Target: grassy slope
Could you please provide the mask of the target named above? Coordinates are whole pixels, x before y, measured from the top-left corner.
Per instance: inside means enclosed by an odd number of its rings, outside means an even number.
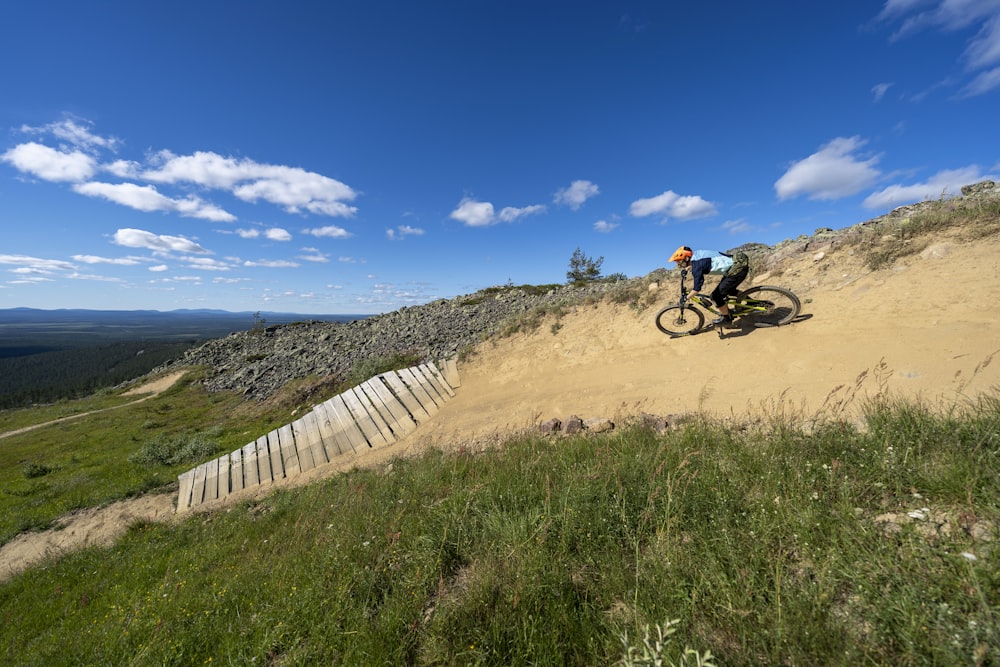
[[[360,470],[220,513],[192,517],[175,525],[139,525],[113,548],[83,550],[0,584],[0,642],[8,664],[188,664],[224,661],[240,664],[611,664],[626,655],[624,642],[639,650],[643,627],[678,620],[675,636],[662,652],[679,660],[683,646],[712,651],[722,664],[995,664],[1000,662],[1000,579],[995,542],[1000,521],[1000,401],[994,395],[946,414],[884,396],[869,406],[865,431],[834,421],[806,434],[793,423],[749,424],[737,431],[706,420],[661,435],[636,426],[603,438],[527,439],[482,452],[432,453],[378,470]],[[251,412],[234,396],[205,394],[189,384],[137,407],[39,431],[30,438],[0,440],[0,504],[7,537],[22,523],[42,526],[61,512],[168,483],[185,464],[156,467],[128,460],[155,436],[211,432],[224,452],[289,419],[299,394]],[[28,475],[43,453],[56,464],[48,474]]]

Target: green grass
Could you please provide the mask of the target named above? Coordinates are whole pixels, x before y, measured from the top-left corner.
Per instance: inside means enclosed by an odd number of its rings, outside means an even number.
[[[138,524],[114,547],[82,550],[18,575],[0,587],[0,644],[10,665],[108,664],[591,665],[638,664],[658,653],[664,664],[692,664],[709,650],[719,665],[872,665],[997,664],[1000,660],[1000,570],[996,565],[1000,502],[1000,398],[988,397],[943,411],[919,404],[881,398],[865,408],[863,429],[833,418],[804,431],[787,419],[735,425],[697,418],[675,431],[657,433],[635,424],[605,436],[553,439],[526,436],[484,451],[432,452],[376,469],[359,470],[222,511],[191,516],[175,524]],[[651,626],[674,633],[657,649],[656,632]],[[925,508],[932,519],[921,521],[906,516]]]
[[[292,420],[288,409],[260,407],[250,411],[240,396],[228,393],[210,394],[191,382],[192,376],[160,395],[132,406],[89,415],[0,439],[0,544],[6,543],[22,531],[47,528],[59,517],[75,509],[92,507],[155,490],[170,490],[176,483],[177,475],[201,461],[242,446],[259,435]],[[107,395],[81,401],[70,401],[46,408],[6,412],[3,421],[5,431],[124,403],[136,398]]]

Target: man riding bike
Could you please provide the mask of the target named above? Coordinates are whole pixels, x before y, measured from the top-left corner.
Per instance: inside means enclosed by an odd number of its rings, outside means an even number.
[[[747,276],[749,272],[749,259],[745,252],[737,250],[734,254],[718,253],[724,257],[733,259],[731,265],[726,268],[719,283],[709,295],[720,312],[720,316],[711,323],[720,326],[732,323],[732,316],[726,303],[727,297],[737,293],[739,286]],[[702,289],[705,279],[705,275],[713,270],[713,257],[707,257],[693,260],[694,252],[689,246],[680,246],[671,257],[669,261],[676,262],[681,269],[690,269],[693,280],[693,290],[696,294]]]

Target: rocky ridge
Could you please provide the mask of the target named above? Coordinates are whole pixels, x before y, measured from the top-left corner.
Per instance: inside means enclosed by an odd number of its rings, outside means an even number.
[[[652,288],[668,273],[659,268],[646,276],[615,282],[599,282],[581,286],[564,285],[541,289],[528,286],[493,287],[471,294],[410,307],[348,323],[310,321],[240,332],[207,342],[191,350],[181,358],[151,371],[156,375],[198,365],[208,369],[204,384],[209,391],[234,391],[256,400],[266,399],[290,381],[310,376],[344,378],[358,363],[395,354],[417,354],[424,360],[433,361],[455,356],[501,331],[519,316],[528,319],[532,312],[551,312],[612,294],[640,294]],[[857,241],[866,231],[888,222],[900,222],[940,204],[936,201],[927,201],[898,208],[883,216],[838,230],[819,228],[813,235],[785,241],[776,245],[750,244],[739,247],[762,259],[762,266],[769,270],[786,261]],[[1000,185],[990,180],[963,187],[961,196],[947,201],[952,205],[974,205],[980,201],[1000,197]]]

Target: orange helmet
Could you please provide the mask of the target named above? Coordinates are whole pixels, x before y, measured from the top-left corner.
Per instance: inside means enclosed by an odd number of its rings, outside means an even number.
[[[686,246],[681,246],[674,252],[670,259],[671,262],[679,262],[685,260],[690,260],[693,256],[693,252],[691,248]]]

